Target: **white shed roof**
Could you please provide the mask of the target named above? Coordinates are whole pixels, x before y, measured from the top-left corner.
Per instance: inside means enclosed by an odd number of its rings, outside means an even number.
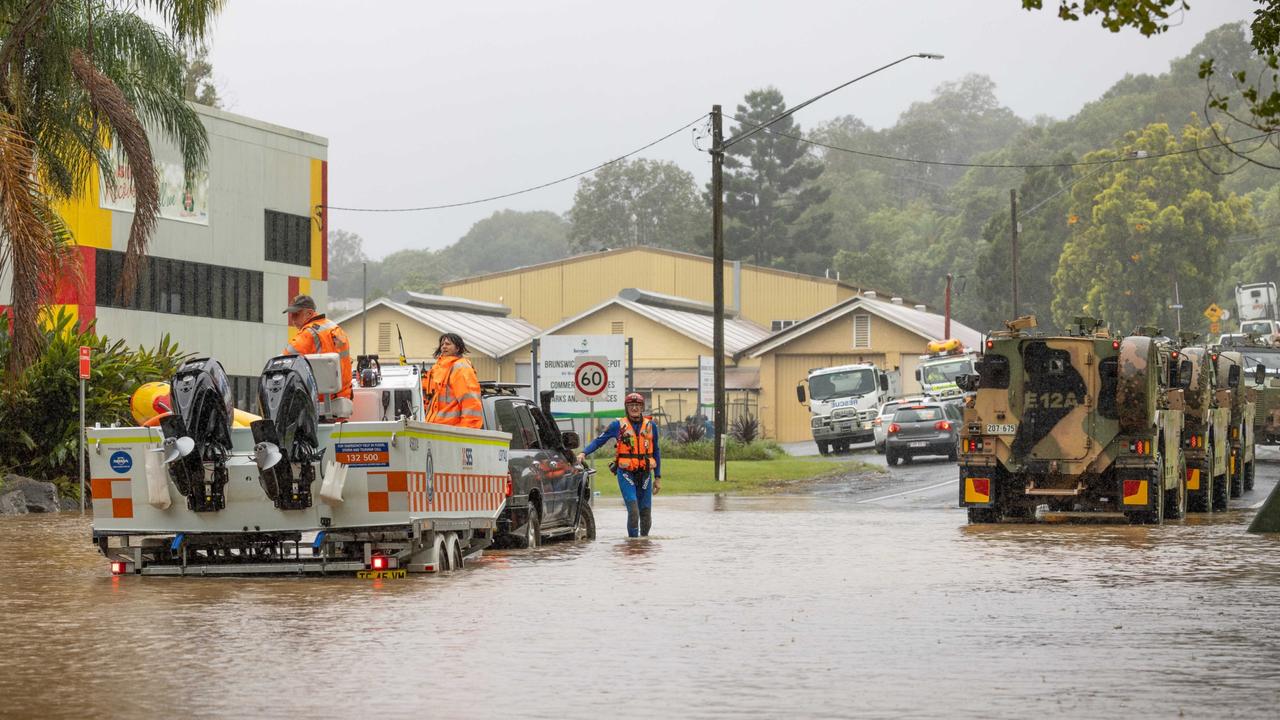
[[[635,301],[619,296],[606,301],[543,332],[539,336],[556,334],[564,328],[607,307],[615,305],[625,308],[655,322],[670,328],[709,348],[713,346],[713,329],[712,314],[678,309]],[[724,324],[725,355],[732,356],[745,348],[768,338],[770,334],[768,330],[746,320],[726,317]],[[662,295],[664,303],[680,299]],[[691,308],[699,304],[694,301],[685,301]]]
[[[394,302],[387,298],[380,298],[369,305],[370,309],[380,306],[390,308],[439,332],[455,332],[463,338],[469,349],[493,358],[500,358],[526,344],[539,333],[539,329],[525,320],[486,313],[469,312],[464,310],[429,308]],[[360,315],[361,311],[357,310],[334,321],[341,324]]]
[[[944,340],[945,319],[942,315],[906,305],[863,296],[856,296],[846,300],[791,326],[744,350],[743,354],[753,358],[765,354],[782,345],[830,322],[858,310],[866,311],[912,332],[927,340]],[[977,349],[981,347],[983,334],[959,322],[953,317],[951,321],[951,337],[958,339],[968,348]]]

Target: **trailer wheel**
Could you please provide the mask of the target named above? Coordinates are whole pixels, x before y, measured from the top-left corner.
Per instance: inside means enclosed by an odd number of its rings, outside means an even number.
[[[457,571],[464,569],[464,564],[461,552],[460,542],[456,533],[450,533],[446,539],[444,547],[448,558],[449,569]]]
[[[453,570],[452,563],[452,558],[449,549],[449,543],[444,538],[438,543],[437,550],[437,562],[436,573],[443,573]]]

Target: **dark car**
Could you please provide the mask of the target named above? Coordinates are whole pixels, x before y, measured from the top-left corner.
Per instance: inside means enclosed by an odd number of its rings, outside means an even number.
[[[501,543],[521,547],[538,547],[544,538],[567,537],[595,539],[592,478],[595,471],[575,464],[575,452],[580,442],[577,433],[561,432],[547,409],[518,394],[522,386],[482,382],[482,396],[486,428],[508,432],[512,436],[508,452],[511,493],[498,522],[498,538]]]
[[[887,463],[891,466],[896,465],[900,459],[909,462],[915,457],[927,455],[942,455],[953,461],[957,460],[958,452],[959,427],[961,422],[961,409],[953,403],[937,403],[930,402],[897,407],[887,430],[885,445]]]

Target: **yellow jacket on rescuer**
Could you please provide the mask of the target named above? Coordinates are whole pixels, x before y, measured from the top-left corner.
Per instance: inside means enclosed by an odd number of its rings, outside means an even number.
[[[297,295],[285,311],[289,317],[289,325],[298,329],[297,333],[288,343],[283,353],[289,355],[296,354],[335,353],[339,354],[342,388],[334,396],[352,399],[352,363],[349,355],[350,343],[345,333],[338,325],[321,314],[317,314],[314,300],[308,295]],[[325,396],[318,398],[323,401]]]
[[[474,428],[483,428],[483,414],[480,385],[475,371],[470,362],[460,356],[466,351],[465,344],[460,337],[452,333],[447,333],[441,337],[439,346],[436,351],[436,363],[422,378],[426,422]]]

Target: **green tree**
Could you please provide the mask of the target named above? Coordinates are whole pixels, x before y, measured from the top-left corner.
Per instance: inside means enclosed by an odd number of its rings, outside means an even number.
[[[1124,332],[1142,324],[1157,324],[1173,330],[1173,312],[1168,309],[1176,282],[1183,305],[1190,308],[1204,307],[1214,300],[1222,268],[1223,241],[1237,231],[1250,229],[1254,223],[1247,198],[1221,195],[1221,176],[1194,154],[1167,154],[1206,144],[1210,131],[1187,125],[1179,138],[1164,124],[1154,124],[1130,136],[1116,150],[1104,150],[1086,155],[1085,160],[1113,159],[1136,151],[1165,155],[1139,163],[1117,163],[1077,183],[1073,188],[1072,214],[1078,219],[1061,255],[1053,281],[1055,296],[1052,306],[1055,322],[1065,326],[1074,315],[1087,314],[1102,318]],[[1184,329],[1199,323],[1199,314],[1183,314]]]
[[[212,64],[208,61],[208,47],[202,44],[186,44],[183,49],[184,72],[183,77],[184,96],[186,100],[217,108],[222,108],[221,99],[214,81]]]
[[[686,250],[694,248],[694,241],[709,224],[706,207],[699,196],[693,175],[671,162],[642,159],[628,160],[624,159],[603,168],[580,182],[573,204],[567,215],[569,223],[569,240],[574,253],[639,245]]]
[[[801,140],[801,129],[790,116],[728,149],[724,162],[726,256],[800,271],[821,273],[833,254],[831,239],[832,213],[819,207],[830,196],[830,190],[815,182],[823,174],[824,166]],[[744,104],[738,105],[730,138],[740,135],[765,123],[786,109],[782,94],[774,87],[747,93]]]
[[[569,255],[568,223],[556,213],[545,211],[522,212],[511,210],[503,210],[475,223],[462,238],[440,252],[440,262],[445,280],[492,272],[559,259]]]
[[[0,317],[0,426],[0,472],[15,472],[56,483],[65,495],[78,496],[79,488],[71,479],[76,478],[79,416],[74,412],[80,387],[74,370],[81,345],[93,348],[92,374],[87,384],[86,419],[91,423],[132,425],[129,400],[139,385],[151,381],[169,382],[186,356],[165,336],[154,349],[127,347],[124,342],[97,335],[93,329],[78,331],[73,317],[60,309],[40,332],[42,341],[40,355],[19,375],[6,370],[13,347],[5,318]]]
[[[362,297],[364,264],[370,262],[363,248],[363,239],[357,234],[336,228],[330,234],[328,247],[329,251],[328,266],[329,270],[328,291],[331,298],[355,298]]]
[[[78,197],[87,191],[90,175],[113,164],[104,136],[129,159],[136,200],[124,267],[123,294],[129,296],[159,212],[159,183],[144,122],[177,142],[189,172],[204,163],[207,150],[206,133],[196,113],[184,102],[182,53],[178,43],[203,41],[222,0],[155,0],[139,3],[157,12],[167,25],[168,34],[130,11],[133,6],[99,0],[0,0],[0,229],[0,265],[6,264],[11,278],[13,351],[7,356],[13,370],[23,368],[37,356],[42,339],[38,326],[39,307],[50,295],[57,278],[78,271],[67,230],[52,208],[52,202]],[[113,175],[103,174],[109,184]]]
[[[1250,27],[1250,43],[1257,57],[1242,62],[1239,57],[1227,62],[1216,54],[1203,57],[1197,69],[1199,78],[1205,80],[1207,91],[1206,109],[1221,111],[1223,122],[1241,124],[1255,130],[1270,132],[1280,129],[1280,0],[1255,0],[1256,7]],[[1178,24],[1169,22],[1173,14],[1190,11],[1191,7],[1189,0],[1058,0],[1058,15],[1062,20],[1075,21],[1087,16],[1100,15],[1102,27],[1114,32],[1133,27],[1146,36],[1160,35]],[[1262,160],[1253,152],[1230,149],[1239,158],[1274,169],[1280,169],[1280,164],[1271,157]],[[1044,0],[1021,0],[1025,10],[1043,9]],[[1228,78],[1227,89],[1215,87],[1212,82],[1223,70]],[[1212,124],[1220,118],[1210,117],[1205,118]]]

